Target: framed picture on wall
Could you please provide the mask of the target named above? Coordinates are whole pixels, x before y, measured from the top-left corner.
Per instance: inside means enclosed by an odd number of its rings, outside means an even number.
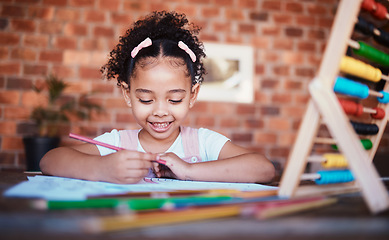
[[[205,75],[204,81],[200,90],[198,99],[202,101],[218,101],[225,102],[248,103],[253,102],[254,93],[253,84],[254,71],[253,56],[253,48],[249,46],[239,45],[223,44],[209,43],[205,42],[204,45],[206,56],[204,60],[204,66],[208,74]]]

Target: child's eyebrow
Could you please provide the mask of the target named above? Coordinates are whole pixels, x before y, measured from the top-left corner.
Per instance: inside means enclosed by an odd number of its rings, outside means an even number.
[[[152,93],[154,92],[148,89],[138,88],[140,89],[136,89],[135,92],[140,93]],[[182,89],[173,89],[171,90],[167,91],[170,93],[186,93],[186,90]]]
[[[170,92],[168,93],[186,93],[186,90],[182,89],[173,89],[168,91]]]
[[[152,93],[152,91],[151,90],[139,88],[140,89],[136,89],[135,92],[144,93]]]

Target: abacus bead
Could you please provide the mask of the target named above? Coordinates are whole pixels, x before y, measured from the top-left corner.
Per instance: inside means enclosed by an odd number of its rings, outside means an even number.
[[[366,85],[356,82],[353,81],[343,77],[337,77],[336,82],[335,80],[334,90],[335,92],[360,98],[363,99],[367,98],[369,95],[369,89]]]
[[[355,29],[364,34],[368,36],[377,36],[373,34],[375,33],[374,32],[375,26],[372,24],[368,22],[364,19],[362,17],[358,17],[358,20],[356,24],[355,25]]]
[[[369,139],[361,139],[361,142],[364,148],[364,149],[369,150],[371,149],[373,145],[371,140]]]
[[[333,170],[331,171],[318,171],[321,177],[320,178],[315,180],[316,184],[322,185],[323,184],[327,184],[342,183],[349,182],[354,180],[354,178],[350,170]]]
[[[376,109],[376,113],[375,114],[371,114],[371,117],[375,119],[383,119],[385,116],[385,111],[381,108],[374,108],[375,111]]]
[[[357,104],[357,110],[354,115],[356,116],[360,116],[364,113],[363,108],[364,107],[360,104]]]
[[[387,11],[386,7],[380,3],[376,3],[376,7],[375,11],[372,12],[373,16],[374,16],[378,19],[382,20],[386,19],[386,16],[388,12]]]
[[[346,114],[350,114],[352,115],[359,116],[363,114],[363,106],[353,101],[346,100],[340,99],[339,100],[339,101]]]
[[[363,146],[365,150],[369,150],[371,149],[373,145],[370,139],[361,139],[361,143]],[[338,149],[337,145],[331,145],[332,148],[336,150],[338,150]]]
[[[345,73],[346,73],[371,81],[376,82],[380,81],[382,73],[379,69],[374,67],[359,60],[352,58],[353,57],[344,56],[341,60],[340,66],[340,70]]]
[[[374,135],[378,133],[379,129],[377,125],[375,124],[371,124],[361,123],[350,121],[356,133],[362,135]]]
[[[324,161],[322,162],[322,166],[326,168],[344,168],[348,166],[348,164],[346,159],[342,154],[330,153],[326,153],[328,154],[324,154],[323,157],[326,161]]]
[[[364,0],[361,5],[361,8],[365,10],[370,12],[374,10],[372,9],[374,9],[376,5],[375,0]]]
[[[387,46],[385,47],[389,47],[389,33],[382,30],[383,29],[378,29],[380,33],[380,35],[377,35],[373,34],[373,36],[374,40],[381,44],[382,45]]]
[[[380,97],[377,97],[377,100],[381,103],[389,103],[389,93],[388,93],[384,91],[380,91],[380,93],[384,96]]]
[[[353,49],[353,53],[354,51],[355,53],[379,64],[385,66],[389,66],[389,55],[361,41],[358,41],[360,48],[358,49]]]

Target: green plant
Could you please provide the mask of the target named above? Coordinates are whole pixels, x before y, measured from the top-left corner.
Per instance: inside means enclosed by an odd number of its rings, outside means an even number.
[[[30,117],[36,124],[38,128],[38,135],[41,136],[53,137],[58,136],[60,124],[66,122],[70,122],[70,116],[75,116],[80,119],[89,119],[92,110],[102,111],[101,106],[88,100],[87,95],[82,95],[78,104],[75,99],[62,100],[64,91],[69,85],[65,82],[54,75],[51,74],[46,77],[45,86],[39,86],[41,87],[34,86],[34,91],[39,94],[44,94],[44,90],[47,89],[48,97],[47,106],[43,106],[41,105],[34,108],[30,116]]]

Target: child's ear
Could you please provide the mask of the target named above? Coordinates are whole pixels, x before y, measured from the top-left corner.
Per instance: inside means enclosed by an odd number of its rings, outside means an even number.
[[[190,103],[189,107],[191,108],[193,107],[195,102],[196,102],[200,88],[200,84],[198,83],[196,83],[196,84],[192,86],[191,92]]]
[[[128,85],[126,83],[122,82],[121,84],[121,88],[123,96],[125,101],[128,106],[129,107],[131,108],[132,106],[130,97],[130,93]]]

